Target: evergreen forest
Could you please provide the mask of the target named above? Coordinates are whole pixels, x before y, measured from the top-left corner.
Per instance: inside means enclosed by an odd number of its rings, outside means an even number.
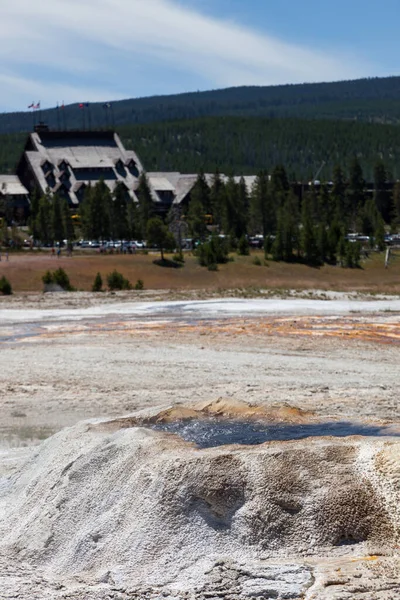
[[[275,118],[294,118],[348,120],[385,123],[398,123],[400,119],[400,77],[387,77],[323,83],[270,86],[246,86],[216,90],[121,100],[109,103],[113,99],[104,99],[104,102],[91,104],[80,109],[78,103],[59,108],[30,112],[14,112],[0,115],[0,133],[12,133],[32,130],[33,123],[43,119],[51,128],[60,128],[75,129],[85,127],[92,128],[105,128],[137,123],[151,123],[163,121],[183,119],[194,119],[213,116],[245,116]]]
[[[113,194],[102,180],[87,189],[79,211],[79,234],[87,239],[103,241],[110,239],[149,239],[155,247],[181,250],[181,238],[189,236],[197,245],[200,264],[213,268],[219,262],[227,262],[229,251],[236,250],[242,254],[249,254],[249,241],[254,240],[264,248],[265,256],[277,261],[300,262],[316,266],[326,263],[352,267],[360,267],[361,245],[349,239],[348,231],[356,231],[365,236],[363,247],[384,249],[387,229],[396,232],[400,225],[400,182],[392,188],[387,185],[387,173],[383,162],[377,162],[374,169],[373,191],[368,190],[361,165],[355,157],[349,165],[347,178],[339,165],[335,167],[331,185],[312,185],[300,195],[294,189],[283,166],[275,166],[270,173],[260,170],[250,191],[242,177],[223,179],[217,169],[209,186],[203,172],[199,172],[188,203],[183,206],[173,206],[163,220],[157,215],[146,173],[141,174],[137,191],[138,205],[130,201],[122,184],[117,186]],[[76,239],[77,233],[67,203],[56,195],[46,195],[41,198],[33,197],[31,207],[30,229],[34,238],[46,244]]]
[[[311,181],[323,164],[318,178],[324,181],[331,181],[335,165],[340,165],[345,171],[355,155],[361,164],[366,180],[372,181],[374,166],[379,159],[385,163],[389,179],[400,179],[400,127],[396,125],[357,122],[293,119],[271,119],[251,117],[212,117],[199,119],[124,126],[117,129],[127,149],[134,149],[140,157],[147,171],[179,171],[183,173],[197,173],[200,169],[213,173],[216,167],[224,174],[254,174],[263,169],[270,171],[275,164],[284,164],[291,180]],[[26,133],[0,135],[0,172],[13,172],[24,146]]]

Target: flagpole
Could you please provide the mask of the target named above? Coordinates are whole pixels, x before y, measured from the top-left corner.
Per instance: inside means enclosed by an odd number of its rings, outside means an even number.
[[[115,131],[115,122],[114,115],[113,104],[111,104],[111,111],[112,123],[112,127]]]
[[[59,131],[61,130],[60,117],[60,112],[58,101],[57,104],[56,110],[57,118],[57,126]]]
[[[84,114],[84,107],[82,103],[81,104],[80,102],[79,107],[82,113],[82,129],[83,131],[85,127]]]
[[[66,122],[66,118],[65,107],[64,100],[62,104],[63,118],[63,123],[64,131],[68,130],[67,129]]]
[[[108,129],[108,111],[107,104],[104,104],[103,107],[105,119],[105,129]]]
[[[88,128],[90,132],[92,128],[91,116],[90,105],[91,104],[87,103],[88,113]]]

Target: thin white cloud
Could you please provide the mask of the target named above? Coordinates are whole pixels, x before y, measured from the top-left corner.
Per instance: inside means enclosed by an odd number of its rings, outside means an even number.
[[[236,23],[204,15],[173,0],[39,0],[6,0],[9,5],[2,15],[2,35],[0,39],[0,63],[6,71],[0,71],[3,78],[13,76],[18,84],[3,87],[1,104],[9,106],[15,100],[22,109],[20,93],[26,93],[30,96],[31,77],[25,80],[24,73],[27,65],[40,71],[38,85],[44,86],[51,76],[55,87],[66,85],[70,91],[78,91],[75,102],[83,97],[100,100],[125,95],[130,97],[137,86],[130,80],[133,64],[163,65],[167,84],[170,68],[181,71],[183,83],[186,74],[194,75],[209,83],[209,87],[218,87],[248,84],[261,85],[342,79],[366,75],[372,67],[342,53],[330,54],[311,48],[300,47],[242,27]],[[151,84],[152,72],[150,66],[146,76],[149,90],[153,89]],[[53,104],[55,90],[48,86],[49,101]],[[93,93],[89,93],[93,81]],[[99,96],[104,90],[107,96]],[[143,79],[141,89],[146,87]]]

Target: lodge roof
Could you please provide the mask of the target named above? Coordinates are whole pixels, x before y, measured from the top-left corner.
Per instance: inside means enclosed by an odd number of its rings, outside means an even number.
[[[28,190],[23,185],[19,179],[17,175],[0,175],[0,195],[28,195]]]
[[[43,170],[44,165],[46,171],[53,169],[55,180],[49,190],[54,192],[58,190],[60,181],[66,172],[70,182],[70,188],[67,192],[71,203],[78,204],[79,200],[75,193],[79,188],[78,184],[83,178],[95,184],[104,174],[104,180],[109,189],[113,191],[117,182],[123,182],[130,192],[132,198],[135,199],[133,192],[137,184],[137,177],[128,170],[121,171],[120,166],[135,163],[139,174],[144,170],[135,152],[126,150],[115,132],[53,132],[45,131],[30,133],[24,155],[20,162],[26,160],[34,174],[37,183],[44,194],[49,187],[49,183]]]

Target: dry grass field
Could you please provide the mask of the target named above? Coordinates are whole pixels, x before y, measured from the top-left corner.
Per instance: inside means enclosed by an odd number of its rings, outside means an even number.
[[[4,253],[0,265],[0,276],[5,275],[11,282],[14,292],[24,292],[41,291],[43,287],[41,278],[46,271],[61,267],[66,270],[73,286],[80,290],[90,290],[96,273],[100,271],[105,285],[105,276],[116,268],[134,284],[138,279],[142,279],[146,290],[206,290],[215,291],[247,289],[255,293],[257,289],[290,289],[305,290],[310,289],[390,293],[400,293],[400,254],[393,254],[389,268],[384,269],[384,254],[376,254],[364,261],[361,269],[344,269],[339,267],[329,266],[314,268],[298,264],[277,263],[270,261],[261,266],[253,265],[255,253],[248,257],[234,256],[234,261],[224,265],[220,265],[218,271],[212,272],[198,265],[196,258],[190,254],[185,256],[186,261],[182,269],[166,268],[153,264],[154,259],[159,258],[159,254],[113,255],[103,255],[87,252],[76,253],[70,258],[65,255],[58,259],[46,251],[33,253],[27,252],[10,255],[8,263],[4,259]],[[262,259],[262,253],[256,253]]]

